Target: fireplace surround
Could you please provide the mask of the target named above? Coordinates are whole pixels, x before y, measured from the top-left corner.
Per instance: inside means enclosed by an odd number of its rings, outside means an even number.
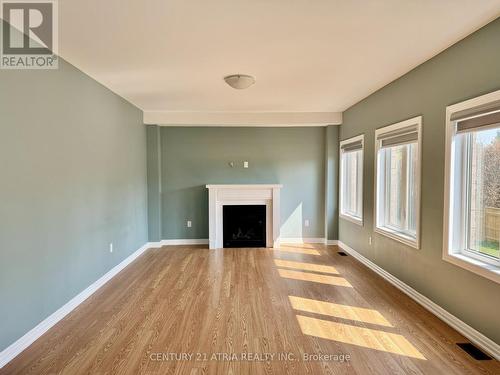
[[[223,215],[223,207],[229,205],[256,205],[265,206],[265,234],[265,247],[279,247],[280,219],[280,190],[283,186],[279,184],[252,184],[238,185],[227,184],[225,185],[205,185],[209,193],[209,249],[224,248],[224,243],[223,230],[224,226]]]

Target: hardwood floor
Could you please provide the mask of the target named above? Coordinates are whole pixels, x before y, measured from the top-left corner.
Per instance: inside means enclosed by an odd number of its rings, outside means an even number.
[[[499,361],[476,361],[456,346],[455,342],[467,342],[465,338],[351,257],[338,256],[336,246],[298,245],[284,247],[279,251],[268,249],[237,249],[211,250],[201,247],[176,246],[149,250],[0,371],[2,374],[252,374],[500,374]]]

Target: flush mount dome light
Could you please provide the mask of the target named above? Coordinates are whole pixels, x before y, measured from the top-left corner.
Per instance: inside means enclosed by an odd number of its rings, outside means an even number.
[[[224,79],[227,84],[235,89],[245,89],[249,87],[255,83],[255,79],[253,76],[242,74],[235,74],[224,77]]]

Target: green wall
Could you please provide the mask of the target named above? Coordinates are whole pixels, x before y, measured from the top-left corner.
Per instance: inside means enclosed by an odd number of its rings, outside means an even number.
[[[500,18],[378,91],[346,111],[339,139],[345,139],[361,133],[365,133],[364,194],[364,224],[362,228],[340,218],[339,236],[342,241],[441,306],[445,309],[498,343],[500,342],[500,326],[499,322],[500,300],[499,285],[489,280],[442,260],[444,175],[445,109],[448,105],[500,89]],[[380,127],[419,115],[423,115],[423,140],[421,236],[421,249],[417,250],[373,232],[374,130]],[[372,245],[367,244],[370,235],[373,239]]]
[[[118,263],[147,242],[146,135],[141,112],[130,104],[61,59],[58,70],[0,70],[0,319],[0,352],[95,281]],[[111,254],[108,245],[114,243],[114,250]]]
[[[339,135],[340,127],[338,126],[332,125],[325,128],[325,181],[326,185],[325,194],[326,225],[327,239],[330,240],[338,240],[338,185],[339,163]]]
[[[161,127],[160,131],[160,172],[157,172],[158,162],[154,157],[158,150],[153,146],[148,148],[148,174],[150,178],[149,185],[155,184],[154,179],[160,178],[161,182],[161,224],[156,220],[150,223],[150,227],[161,227],[161,239],[208,239],[208,194],[205,184],[280,183],[284,185],[281,194],[281,236],[286,237],[324,237],[325,225],[325,128],[319,127],[308,128],[302,127],[269,128],[215,127]],[[148,133],[153,139],[156,135],[155,126],[149,126]],[[157,193],[150,195],[150,204],[154,205]],[[192,220],[192,228],[186,228],[186,220]],[[243,165],[244,160],[249,161],[249,168],[244,170]],[[306,219],[310,221],[310,227],[303,226]],[[156,240],[155,234],[150,232],[150,240]],[[234,169],[228,165],[232,160],[235,164]]]
[[[161,227],[162,223],[161,210],[161,157],[160,128],[157,126],[146,126],[147,138],[147,174],[148,196],[148,233],[149,241],[153,242],[157,242],[161,240]]]
[[[311,128],[143,127],[140,111],[61,59],[59,69],[52,71],[0,71],[0,271],[0,350],[4,349],[149,240],[172,239],[199,239],[208,237],[208,197],[205,184],[230,183],[283,183],[281,206],[282,237],[325,237],[341,240],[493,340],[500,342],[498,284],[441,260],[442,243],[444,151],[444,119],[446,106],[500,88],[500,20],[497,20],[347,110],[341,127]],[[422,246],[420,250],[413,249],[373,232],[373,157],[375,128],[423,114]],[[338,219],[338,141],[365,132],[364,207],[364,227]],[[242,163],[249,160],[250,168],[244,170]],[[186,228],[186,220],[193,220],[192,228]],[[310,227],[304,227],[304,219],[310,220]],[[111,241],[115,252],[108,252]]]

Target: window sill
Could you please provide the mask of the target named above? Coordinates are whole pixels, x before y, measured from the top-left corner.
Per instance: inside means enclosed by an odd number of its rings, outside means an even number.
[[[386,227],[376,227],[375,232],[383,235],[392,239],[400,242],[416,249],[419,249],[419,242],[418,240],[411,237],[395,231],[390,229]]]
[[[495,282],[500,284],[500,267],[486,263],[476,259],[458,253],[456,254],[444,254],[442,259],[448,262],[484,277],[489,279]]]
[[[359,218],[345,214],[339,214],[339,217],[348,221],[352,222],[361,226],[363,226],[363,220],[360,218]]]

